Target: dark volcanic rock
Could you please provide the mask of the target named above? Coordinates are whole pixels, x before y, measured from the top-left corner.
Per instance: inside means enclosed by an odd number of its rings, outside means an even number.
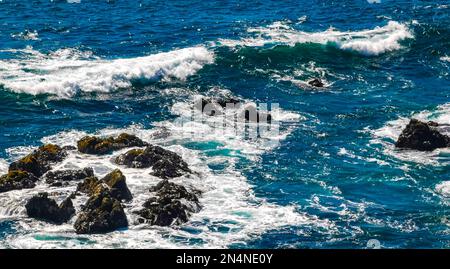
[[[135,212],[141,217],[138,222],[145,223],[149,223],[150,225],[167,226],[175,224],[178,225],[187,222],[191,214],[199,211],[201,207],[200,206],[198,200],[199,191],[190,192],[182,186],[167,181],[169,180],[164,180],[155,187],[150,189],[151,192],[155,192],[155,197],[152,197],[143,204],[144,209]]]
[[[94,176],[94,172],[92,168],[85,168],[81,170],[65,170],[51,171],[47,172],[44,176],[46,183],[50,184],[52,186],[61,186],[69,181],[77,181],[82,180],[89,177],[93,177]]]
[[[22,189],[33,188],[35,187],[35,183],[38,179],[37,177],[30,173],[26,171],[14,170],[7,172],[9,173],[0,177],[0,193],[9,191],[14,190],[18,190]]]
[[[398,148],[405,148],[418,150],[423,151],[431,151],[438,148],[444,148],[450,146],[450,137],[442,134],[437,130],[435,129],[436,123],[428,123],[422,122],[416,119],[411,119],[409,123],[402,132],[399,137],[395,145]]]
[[[112,151],[121,149],[129,147],[142,147],[148,144],[137,137],[133,135],[122,133],[116,138],[111,137],[103,138],[96,137],[92,136],[87,136],[83,138],[77,142],[77,147],[80,152],[88,154],[92,154],[101,155],[111,153]]]
[[[150,145],[145,149],[133,149],[117,157],[115,161],[117,164],[124,165],[131,168],[145,168],[152,167],[153,169],[152,175],[154,175],[163,178],[172,178],[181,176],[185,173],[190,173],[191,171],[188,167],[187,163],[177,154],[173,152],[154,145]]]
[[[104,190],[109,190],[106,186],[101,183],[97,177],[93,176],[84,179],[83,182],[79,183],[77,187],[77,192],[81,192],[86,194],[90,196],[96,193],[97,192]]]
[[[317,87],[323,87],[324,85],[324,84],[319,78],[315,78],[307,82],[310,86]]]
[[[34,218],[58,224],[61,224],[68,221],[75,214],[75,210],[72,203],[70,197],[65,200],[58,206],[55,200],[48,198],[48,193],[40,193],[36,196],[33,196],[27,203],[25,206],[27,211],[28,216]]]
[[[132,195],[126,183],[126,179],[125,177],[119,169],[116,169],[104,177],[102,180],[104,182],[109,186],[112,197],[113,197],[119,200],[123,200],[127,201],[132,200]]]
[[[38,178],[51,169],[51,164],[62,161],[67,155],[66,151],[56,145],[50,144],[42,146],[30,154],[17,161],[12,163],[9,168],[10,171],[16,170],[20,170],[29,172],[33,174]]]
[[[82,211],[79,215],[74,225],[77,234],[105,233],[110,232],[120,228],[128,227],[128,222],[124,211],[120,201],[111,196],[111,193],[107,190],[103,189],[92,195],[84,206]]]

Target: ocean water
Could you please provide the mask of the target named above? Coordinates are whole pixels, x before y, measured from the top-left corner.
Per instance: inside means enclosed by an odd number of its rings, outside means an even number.
[[[72,227],[75,219],[60,227],[27,218],[23,207],[28,198],[40,191],[49,191],[59,202],[75,187],[50,188],[43,182],[33,189],[0,193],[0,248],[366,248],[376,241],[383,248],[450,248],[450,152],[448,148],[426,153],[394,150],[394,142],[411,116],[450,125],[450,1],[359,0],[325,1],[178,1],[34,0],[24,1],[0,0],[0,173],[5,173],[9,163],[25,155],[43,143],[52,142],[61,145],[73,145],[85,134],[114,135],[125,131],[179,153],[200,176],[176,178],[175,182],[202,190],[202,210],[180,227],[148,227],[136,224],[133,212],[148,196],[148,188],[161,180],[149,175],[147,170],[122,169],[135,199],[125,206],[131,227],[103,235],[76,235]],[[270,104],[277,133],[259,138],[243,136],[232,125],[222,129],[211,119],[204,121],[189,118],[191,105],[198,96],[215,96],[228,93],[250,102]],[[54,169],[93,167],[100,177],[117,167],[110,160],[124,150],[102,158],[73,153]],[[327,86],[321,89],[309,88],[305,82],[314,77],[320,77]],[[170,136],[160,139],[153,134],[162,130],[169,131]],[[78,209],[86,201],[80,198],[74,201]],[[449,135],[450,129],[444,126],[441,131]]]

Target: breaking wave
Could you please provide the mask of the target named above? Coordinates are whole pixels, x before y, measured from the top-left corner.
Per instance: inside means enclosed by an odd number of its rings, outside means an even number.
[[[374,56],[401,49],[402,47],[400,43],[402,40],[414,38],[414,35],[407,25],[394,21],[389,21],[385,26],[372,29],[357,31],[339,31],[333,28],[327,30],[322,32],[306,32],[297,30],[293,28],[286,22],[276,22],[266,27],[249,28],[247,31],[255,36],[238,40],[224,39],[219,39],[216,45],[235,47],[243,46],[254,47],[260,47],[268,45],[275,45],[279,44],[292,46],[303,43],[314,43],[333,46],[341,50],[352,51],[369,56]]]
[[[49,54],[44,54],[30,48],[10,52],[25,56],[23,59],[0,60],[0,85],[12,91],[19,93],[25,93],[34,95],[41,94],[50,94],[62,97],[71,97],[80,92],[109,92],[116,89],[131,87],[134,81],[151,81],[176,79],[183,80],[199,71],[204,65],[212,63],[215,55],[204,47],[198,46],[136,58],[107,60],[92,56],[90,52],[82,52],[72,49],[62,49]]]

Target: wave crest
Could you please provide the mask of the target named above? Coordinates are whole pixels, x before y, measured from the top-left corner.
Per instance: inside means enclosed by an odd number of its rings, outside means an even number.
[[[374,56],[396,50],[401,49],[400,41],[414,38],[412,31],[404,24],[394,21],[389,21],[385,26],[367,30],[355,31],[346,31],[342,32],[332,28],[322,32],[307,32],[295,30],[285,22],[276,22],[266,27],[248,28],[248,32],[256,35],[256,37],[246,38],[239,40],[221,39],[215,44],[224,46],[235,47],[240,46],[259,47],[271,44],[280,44],[292,46],[304,43],[314,43],[334,46],[340,49],[348,51],[352,51],[369,56]]]
[[[198,71],[205,65],[213,62],[215,55],[204,47],[199,46],[141,57],[125,59],[106,60],[93,57],[92,53],[80,52],[76,50],[68,49],[60,50],[46,55],[29,48],[20,52],[28,57],[22,59],[0,60],[0,85],[12,91],[20,93],[26,93],[34,95],[41,94],[50,94],[62,97],[71,97],[80,92],[109,92],[113,90],[132,86],[132,81],[150,81],[175,79],[184,80]]]

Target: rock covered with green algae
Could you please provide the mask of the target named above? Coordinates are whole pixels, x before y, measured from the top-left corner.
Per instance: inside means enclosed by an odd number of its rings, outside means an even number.
[[[51,144],[47,144],[40,147],[28,155],[10,164],[9,171],[19,170],[28,172],[33,174],[37,177],[41,176],[51,169],[51,164],[55,163],[60,162],[67,156],[67,152],[62,148],[56,145]]]
[[[9,173],[0,177],[0,193],[15,190],[34,188],[35,186],[35,182],[39,180],[38,179],[35,175],[26,171],[17,170],[13,170],[8,172]]]
[[[77,191],[87,194],[91,196],[95,194],[104,190],[110,192],[111,196],[120,201],[124,200],[128,201],[132,200],[132,195],[126,183],[126,178],[123,174],[119,169],[115,169],[100,180],[97,177],[93,176],[85,178],[85,180],[78,185]]]
[[[101,155],[108,154],[116,150],[131,147],[142,147],[148,144],[137,137],[133,135],[122,133],[117,138],[111,137],[102,138],[93,136],[87,136],[83,138],[77,142],[77,147],[79,152],[88,154]]]

